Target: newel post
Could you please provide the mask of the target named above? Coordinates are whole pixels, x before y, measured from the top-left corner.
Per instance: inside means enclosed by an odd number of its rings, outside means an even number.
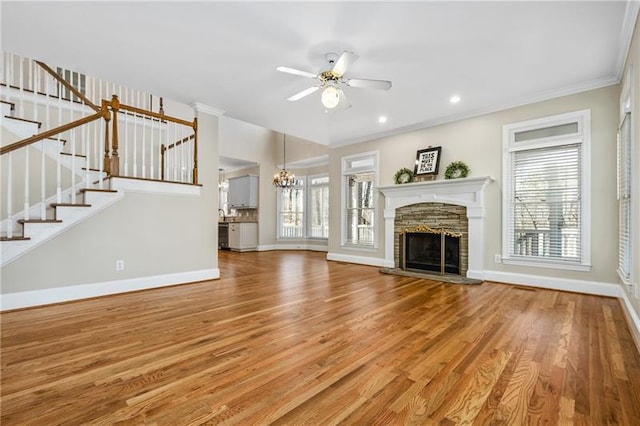
[[[193,122],[194,138],[194,149],[193,170],[192,177],[193,175],[192,183],[194,184],[198,184],[198,162],[197,158],[198,154],[198,142],[197,121],[197,117],[195,117]]]
[[[111,162],[110,166],[111,176],[119,176],[119,165],[118,142],[118,131],[117,120],[119,108],[120,103],[117,95],[112,95],[111,105],[113,112],[113,129],[111,158]]]
[[[103,169],[109,176],[110,172],[110,151],[109,122],[111,118],[111,115],[108,108],[109,101],[102,99],[102,109],[103,117],[105,121],[105,129],[104,150]]]

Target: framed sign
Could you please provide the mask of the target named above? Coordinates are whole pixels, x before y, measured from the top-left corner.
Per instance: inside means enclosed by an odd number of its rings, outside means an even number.
[[[415,176],[428,175],[432,175],[434,176],[438,174],[441,150],[441,147],[432,147],[420,150],[418,150],[415,165]]]

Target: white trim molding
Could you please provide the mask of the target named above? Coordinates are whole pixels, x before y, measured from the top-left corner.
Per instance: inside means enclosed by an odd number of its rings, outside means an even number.
[[[161,181],[153,181],[139,178],[125,177],[110,177],[110,189],[126,192],[134,192],[158,194],[194,196],[200,196],[202,186],[185,183]]]
[[[201,281],[219,279],[221,274],[218,268],[202,270],[188,271],[176,273],[96,283],[52,288],[48,289],[9,293],[0,295],[0,311],[18,309],[65,302],[83,299],[129,292],[190,283]]]
[[[272,244],[273,245],[260,245],[257,247],[257,251],[276,251],[299,250],[316,251],[323,252],[327,252],[328,248],[327,244],[311,244],[302,242],[300,243]]]
[[[612,297],[620,297],[620,286],[615,283],[611,283],[569,279],[550,276],[533,275],[508,272],[484,270],[484,280],[510,284],[514,284],[523,285],[531,287],[548,289],[589,294]]]
[[[200,113],[200,112],[216,116],[217,117],[222,117],[226,112],[224,110],[198,102],[195,102],[190,104],[190,105],[196,113]]]
[[[485,213],[483,192],[486,185],[493,181],[492,177],[479,177],[445,180],[440,180],[389,186],[378,188],[385,198],[384,218],[385,222],[384,229],[385,255],[383,266],[391,268],[396,267],[394,260],[394,223],[397,208],[418,203],[433,202],[457,205],[466,207],[468,222],[468,244],[469,248],[467,277],[477,279],[484,279],[483,273],[484,267],[484,221]]]
[[[379,258],[361,256],[357,256],[338,253],[327,253],[327,261],[334,261],[366,265],[380,267],[386,267],[385,259]]]

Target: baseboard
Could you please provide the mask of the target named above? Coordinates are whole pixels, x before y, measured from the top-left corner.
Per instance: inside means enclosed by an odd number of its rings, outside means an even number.
[[[613,297],[620,297],[619,285],[615,283],[609,283],[550,277],[544,276],[494,271],[484,270],[484,280],[513,284],[519,284],[534,287],[544,288],[563,291],[574,292]]]
[[[10,310],[45,305],[102,296],[188,283],[219,278],[221,273],[217,267],[213,269],[190,271],[178,273],[112,281],[29,291],[4,294],[0,295],[0,311]]]
[[[640,318],[633,307],[631,302],[625,290],[621,287],[619,287],[620,291],[620,295],[621,303],[626,320],[631,334],[637,349],[640,353]]]
[[[338,261],[343,262],[360,264],[372,266],[382,267],[386,267],[384,258],[377,258],[362,256],[356,256],[338,253],[327,253],[327,260],[332,261]]]
[[[267,251],[290,250],[303,250],[325,252],[329,251],[327,245],[323,245],[307,244],[301,243],[303,244],[284,244],[262,245],[258,246],[257,251]]]

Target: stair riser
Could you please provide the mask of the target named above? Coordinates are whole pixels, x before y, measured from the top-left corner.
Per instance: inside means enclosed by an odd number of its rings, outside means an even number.
[[[55,218],[58,220],[67,221],[85,213],[88,207],[78,207],[60,206],[55,207]]]

